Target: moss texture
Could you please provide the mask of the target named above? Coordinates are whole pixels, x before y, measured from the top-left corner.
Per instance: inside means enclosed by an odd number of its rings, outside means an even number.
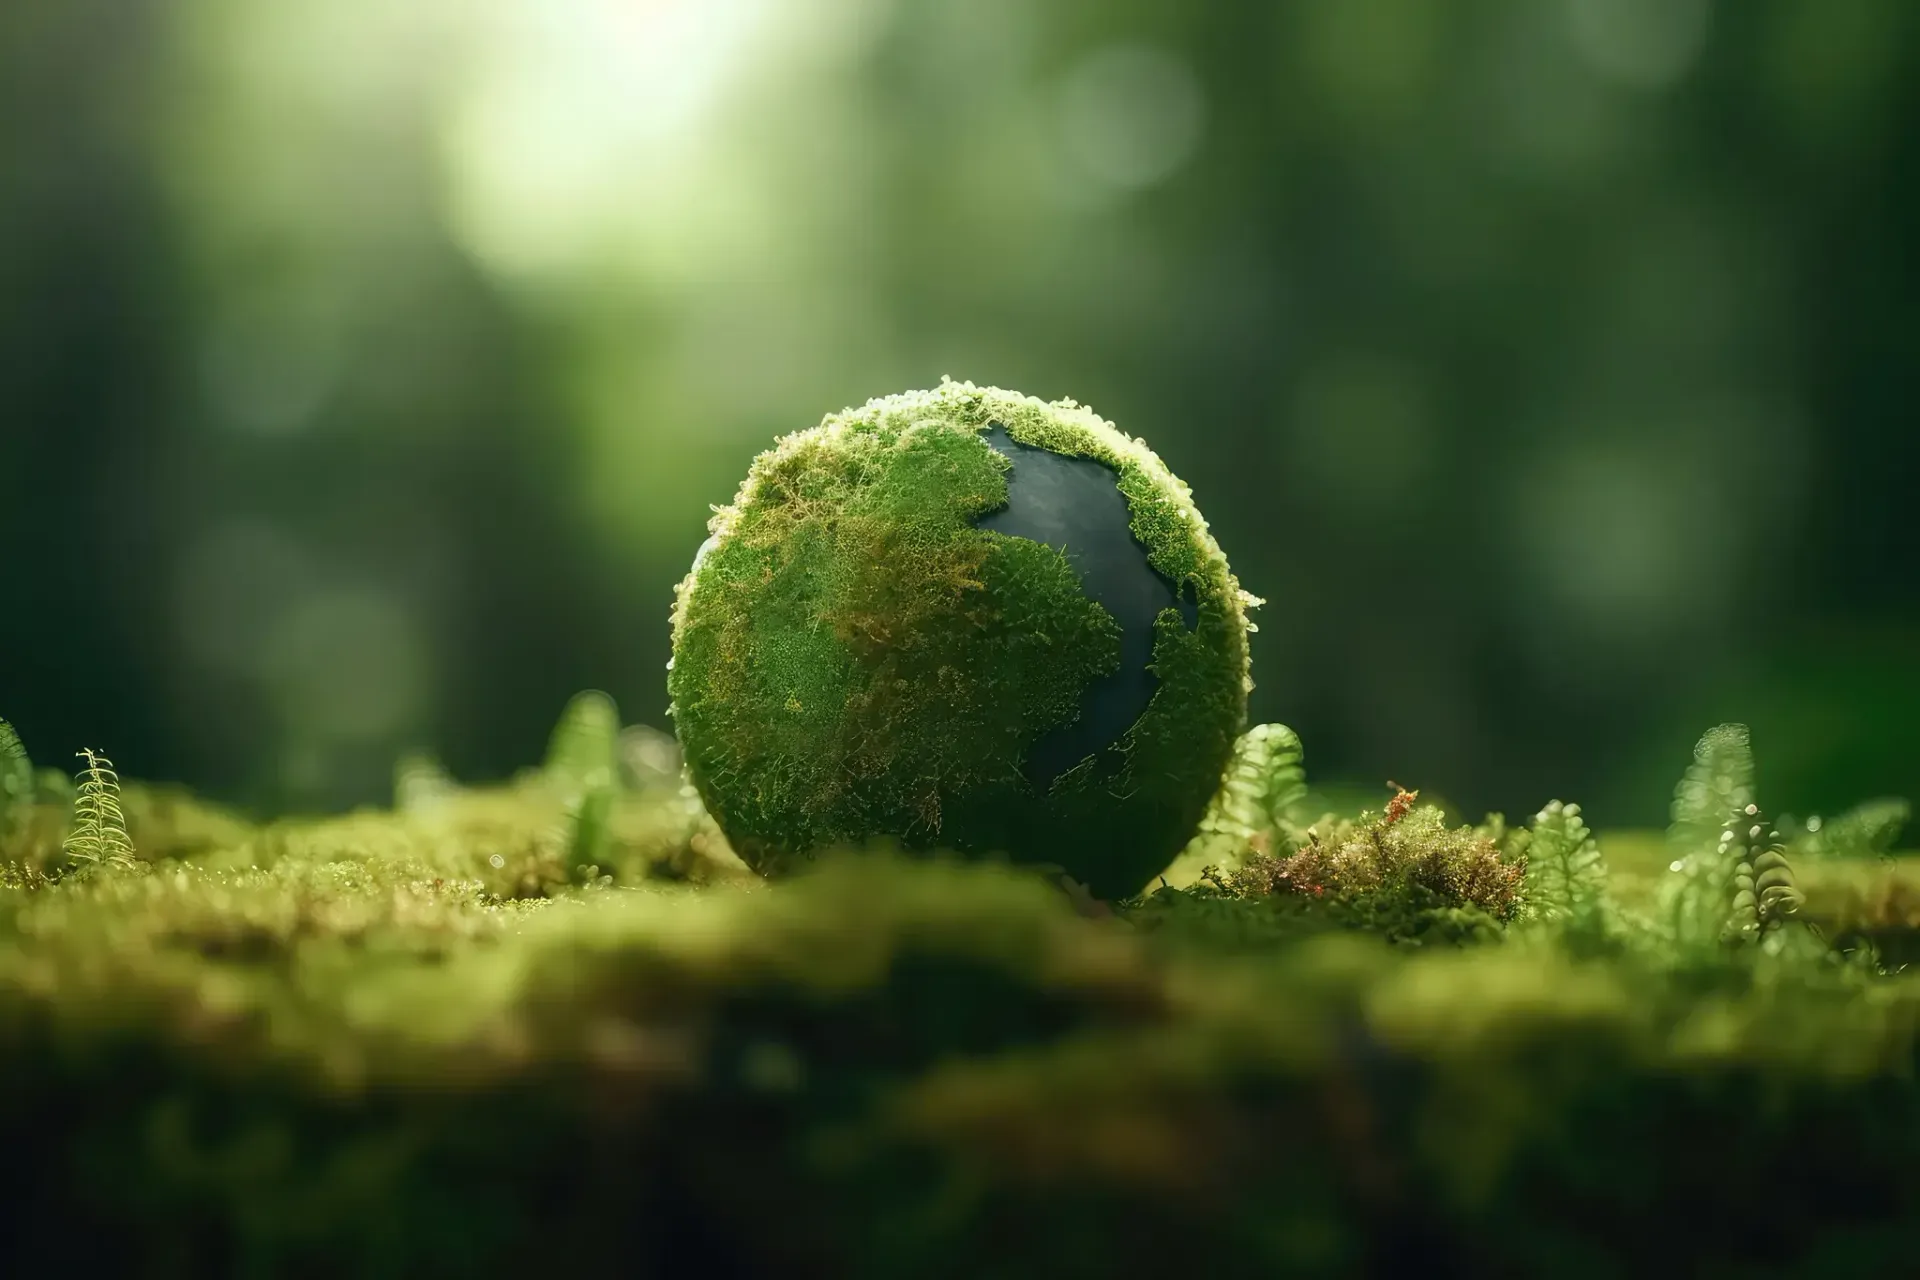
[[[1817,855],[1781,823],[1805,900],[1764,937],[1659,927],[1677,845],[1734,796],[1748,821],[1744,740],[1709,734],[1667,836],[1606,838],[1606,867],[1575,806],[1549,805],[1524,826],[1457,827],[1404,791],[1378,812],[1322,817],[1289,835],[1305,804],[1299,740],[1275,725],[1249,732],[1202,847],[1238,868],[1094,913],[1034,870],[949,857],[834,851],[773,882],[742,865],[681,780],[671,741],[586,694],[561,719],[544,766],[500,787],[464,788],[424,757],[397,769],[395,810],[264,825],[143,784],[121,791],[131,860],[87,863],[63,848],[76,798],[54,788],[15,807],[0,843],[0,1244],[10,1274],[459,1276],[582,1273],[902,1277],[1520,1275],[1909,1276],[1920,1223],[1920,978],[1891,958],[1920,934],[1920,867],[1848,819]],[[1718,917],[1741,916],[1737,882]]]
[[[743,858],[774,874],[821,848],[887,837],[919,851],[940,848],[1058,865],[1105,897],[1134,892],[1168,864],[1194,831],[1244,724],[1249,604],[1185,488],[1147,448],[1082,407],[945,381],[938,389],[880,399],[789,437],[755,461],[735,503],[715,514],[709,542],[679,590],[674,617],[673,713],[695,785]],[[1111,466],[1151,565],[1198,609],[1192,631],[1173,608],[1159,616],[1151,666],[1159,685],[1147,709],[1117,743],[1066,771],[1042,793],[1022,767],[1032,744],[1078,717],[1087,686],[1119,664],[1119,623],[1084,593],[1073,565],[1054,547],[977,528],[973,521],[1007,503],[1006,460],[981,438],[996,423],[1015,441]]]
[[[473,1276],[584,1271],[842,1277],[1272,1275],[1908,1275],[1919,1216],[1919,979],[1768,958],[1681,982],[1629,956],[1593,963],[1485,921],[1394,948],[1300,897],[1166,891],[1094,921],[1032,873],[947,860],[835,855],[776,885],[738,874],[669,792],[623,791],[609,821],[620,884],[566,869],[567,798],[543,775],[482,792],[450,787],[413,810],[263,826],[139,787],[127,793],[140,870],[50,882],[31,871],[57,859],[57,824],[35,812],[0,860],[0,1138],[13,1188],[0,1202],[0,1239],[21,1274]],[[1910,864],[1874,876],[1920,884]],[[1815,873],[1810,904],[1834,895]]]

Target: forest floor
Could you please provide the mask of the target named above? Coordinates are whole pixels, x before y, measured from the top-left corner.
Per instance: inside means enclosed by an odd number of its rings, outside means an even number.
[[[597,807],[541,770],[496,788],[461,788],[421,763],[403,772],[394,809],[258,825],[172,790],[129,785],[119,797],[136,859],[74,870],[62,860],[71,814],[56,794],[17,810],[0,857],[0,1143],[13,1174],[0,1228],[14,1258],[126,1274],[501,1274],[560,1265],[733,1274],[955,1276],[1378,1274],[1909,1274],[1920,1229],[1920,1090],[1914,1083],[1920,990],[1901,953],[1920,922],[1920,861],[1843,859],[1800,866],[1797,927],[1819,943],[1686,960],[1628,944],[1582,949],[1546,929],[1470,922],[1387,937],[1313,904],[1224,888],[1187,858],[1146,896],[1096,911],[1032,870],[871,852],[836,855],[777,885],[749,873],[667,770],[638,771]],[[1611,832],[1598,837],[1622,918],[1654,913],[1673,852],[1665,832]]]

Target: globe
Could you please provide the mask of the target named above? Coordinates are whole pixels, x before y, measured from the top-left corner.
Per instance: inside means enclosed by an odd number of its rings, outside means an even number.
[[[1235,579],[1186,488],[1146,446],[1072,401],[1053,402],[946,380],[938,388],[874,400],[784,438],[754,461],[732,505],[720,508],[674,602],[671,713],[694,787],[738,853],[761,873],[777,876],[825,849],[874,843],[1055,867],[1106,898],[1141,890],[1185,845],[1216,789],[1246,715],[1250,597]]]

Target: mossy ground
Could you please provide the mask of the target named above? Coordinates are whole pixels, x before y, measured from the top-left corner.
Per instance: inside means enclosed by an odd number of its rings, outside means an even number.
[[[713,540],[681,587],[675,613],[673,712],[697,787],[743,856],[759,870],[779,871],[820,848],[884,835],[911,847],[1002,851],[1024,861],[1053,860],[1107,897],[1135,892],[1170,861],[1199,819],[1245,720],[1249,604],[1185,488],[1146,447],[1083,408],[948,381],[935,390],[876,400],[788,438],[756,460],[737,500],[714,517]],[[1191,630],[1171,607],[1157,621],[1152,669],[1160,682],[1151,703],[1117,744],[1069,769],[1041,795],[1022,772],[1033,743],[1077,717],[1086,687],[1119,664],[1119,625],[1083,592],[1075,569],[1056,548],[979,529],[973,521],[1007,502],[1006,462],[981,436],[995,422],[1018,442],[1110,465],[1150,563],[1196,611]]]
[[[1383,942],[1373,928],[1292,894],[1235,897],[1189,882],[1093,919],[1039,875],[1010,867],[848,853],[771,885],[749,874],[672,785],[621,788],[583,866],[582,805],[550,771],[490,790],[407,782],[402,810],[260,826],[170,792],[131,788],[124,802],[142,865],[129,872],[61,875],[59,806],[30,809],[0,854],[0,1145],[10,1177],[0,1234],[19,1273],[397,1275],[593,1272],[885,1276],[1909,1274],[1920,1220],[1920,1089],[1915,1083],[1920,977],[1776,955],[1679,970],[1630,951],[1582,961],[1543,936],[1484,922]],[[1833,930],[1865,922],[1891,943],[1914,934],[1920,865],[1899,862],[1805,867],[1808,916]],[[1669,855],[1658,835],[1605,838],[1617,898],[1651,904]]]

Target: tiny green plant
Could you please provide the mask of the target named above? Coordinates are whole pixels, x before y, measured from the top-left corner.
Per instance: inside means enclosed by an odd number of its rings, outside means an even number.
[[[1789,843],[1758,802],[1750,732],[1744,724],[1724,724],[1707,731],[1696,746],[1693,762],[1675,792],[1669,840],[1674,859],[1661,894],[1661,918],[1670,957],[1682,965],[1723,953],[1729,944],[1774,941],[1805,903],[1789,858]],[[1860,831],[1888,826],[1884,819],[1859,820]]]
[[[1221,789],[1203,817],[1196,843],[1222,853],[1241,851],[1272,853],[1285,825],[1307,798],[1303,747],[1297,734],[1284,724],[1270,723],[1256,726],[1238,739]]]
[[[602,865],[609,842],[609,822],[621,779],[621,723],[617,707],[611,696],[590,690],[571,699],[551,737],[543,773],[566,809],[568,859],[573,866],[581,868]]]
[[[1754,770],[1749,731],[1745,725],[1727,724],[1710,729],[1695,746],[1694,759],[1675,790],[1668,836],[1673,859],[1661,896],[1661,920],[1675,954],[1697,954],[1715,949],[1727,932],[1737,862],[1720,838],[1730,818],[1755,803]]]
[[[0,719],[0,838],[7,836],[19,821],[26,808],[34,800],[35,780],[33,765],[17,732],[7,721]]]
[[[76,863],[89,870],[101,868],[129,869],[137,862],[122,807],[119,778],[109,757],[84,747],[77,755],[86,761],[86,766],[77,774],[72,824],[62,848]]]
[[[551,736],[545,763],[546,776],[565,794],[572,798],[617,784],[619,766],[620,715],[614,700],[604,693],[589,691],[576,695],[566,707]]]
[[[1599,941],[1609,930],[1606,864],[1598,843],[1582,818],[1580,805],[1553,800],[1535,817],[1527,847],[1525,881],[1526,917],[1556,925],[1568,939]]]

